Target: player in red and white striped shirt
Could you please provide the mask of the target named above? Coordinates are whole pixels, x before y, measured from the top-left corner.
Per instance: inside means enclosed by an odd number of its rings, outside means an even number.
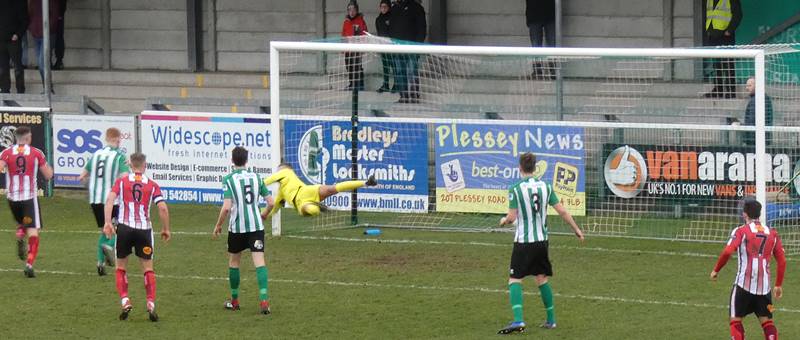
[[[117,266],[116,275],[116,287],[121,299],[122,312],[119,316],[120,320],[126,320],[133,307],[128,296],[128,283],[126,270],[127,264],[127,258],[133,251],[139,259],[143,270],[149,319],[154,322],[158,320],[155,310],[156,283],[152,260],[154,251],[152,231],[152,225],[150,219],[150,204],[156,204],[162,226],[161,231],[161,237],[166,242],[170,239],[169,220],[169,214],[167,206],[158,184],[143,174],[146,168],[146,159],[144,154],[136,153],[130,156],[130,165],[131,171],[128,175],[117,179],[108,195],[105,205],[105,220],[104,231],[109,238],[115,233],[112,223],[113,208],[116,201],[119,206],[116,247]]]
[[[710,276],[712,280],[716,280],[718,273],[725,265],[734,251],[738,251],[738,269],[730,300],[730,332],[733,340],[743,340],[745,332],[741,320],[750,313],[755,313],[761,323],[766,340],[778,340],[778,332],[772,320],[773,305],[770,284],[770,260],[773,255],[777,263],[777,275],[774,290],[776,299],[780,299],[783,293],[782,286],[786,264],[785,253],[779,236],[776,230],[762,224],[759,220],[762,207],[760,203],[754,200],[749,200],[744,203],[743,214],[745,224],[733,230],[732,234],[715,267]]]
[[[5,179],[8,201],[13,215],[18,224],[16,233],[19,259],[26,261],[24,273],[27,277],[35,277],[33,265],[38,254],[39,244],[39,231],[42,227],[40,210],[37,196],[38,192],[37,179],[39,171],[46,180],[50,180],[53,176],[53,170],[47,163],[42,151],[30,145],[32,138],[31,129],[26,126],[20,126],[15,130],[16,144],[11,146],[0,153],[0,169],[6,172]],[[25,236],[27,236],[29,245],[26,258],[25,253]]]

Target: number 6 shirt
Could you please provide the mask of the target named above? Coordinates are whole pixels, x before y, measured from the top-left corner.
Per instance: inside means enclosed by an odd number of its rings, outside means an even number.
[[[117,179],[111,191],[117,194],[117,202],[119,206],[119,213],[118,220],[120,224],[123,224],[135,229],[140,229],[147,230],[152,228],[150,217],[150,207],[151,203],[155,204],[164,201],[160,188],[156,182],[141,173],[131,173],[126,176]]]

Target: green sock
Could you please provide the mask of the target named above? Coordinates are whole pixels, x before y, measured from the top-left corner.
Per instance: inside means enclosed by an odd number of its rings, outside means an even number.
[[[523,322],[523,297],[522,286],[520,282],[509,283],[509,290],[510,302],[514,318],[514,322]]]
[[[106,243],[107,245],[113,248],[115,248],[116,236],[117,235],[114,235],[110,238],[106,238],[107,242]]]
[[[539,288],[543,304],[545,308],[546,312],[547,322],[552,324],[556,323],[554,306],[554,302],[553,293],[549,282],[539,286]]]
[[[240,272],[239,268],[235,268],[229,267],[229,279],[231,294],[232,299],[238,299],[239,288],[240,282]]]
[[[98,263],[103,263],[105,260],[105,258],[103,250],[103,245],[107,243],[107,238],[105,234],[101,233],[98,239],[97,248],[97,257]]]
[[[268,293],[267,295],[268,285],[268,271],[266,266],[256,267],[256,273],[259,289],[259,299],[263,301],[268,299]]]

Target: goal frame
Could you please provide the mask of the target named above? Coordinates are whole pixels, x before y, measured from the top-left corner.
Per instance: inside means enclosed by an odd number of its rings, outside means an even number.
[[[761,202],[766,202],[766,175],[767,167],[765,163],[766,136],[765,127],[765,51],[761,49],[719,49],[697,48],[562,48],[487,46],[404,45],[380,44],[361,44],[314,42],[270,41],[269,48],[270,125],[272,135],[281,138],[280,77],[280,56],[282,52],[296,51],[317,52],[349,52],[411,54],[438,54],[488,56],[553,57],[640,57],[667,58],[738,58],[754,60],[755,89],[755,139],[756,167],[755,171],[756,199]],[[714,129],[715,125],[648,124],[604,123],[592,122],[536,121],[537,124],[557,123],[562,125],[567,124],[590,124],[594,126],[607,125],[611,127],[665,128],[698,129]],[[281,235],[281,212],[279,211],[272,217],[272,235],[277,236]],[[281,143],[277,142],[271,151],[275,172],[282,156]],[[762,216],[766,216],[766,204],[762,204]],[[521,121],[529,124],[535,121]],[[432,119],[421,119],[428,122]]]

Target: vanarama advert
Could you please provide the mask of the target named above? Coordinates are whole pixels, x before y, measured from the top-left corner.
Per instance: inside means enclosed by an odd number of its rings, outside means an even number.
[[[752,149],[732,147],[696,147],[661,145],[630,145],[608,144],[604,146],[605,161],[603,170],[606,186],[614,195],[624,198],[645,197],[696,198],[740,198],[755,194],[755,176],[756,156]],[[792,179],[794,163],[785,148],[773,150],[768,148],[765,161],[767,165],[766,179],[768,191],[778,191]]]

